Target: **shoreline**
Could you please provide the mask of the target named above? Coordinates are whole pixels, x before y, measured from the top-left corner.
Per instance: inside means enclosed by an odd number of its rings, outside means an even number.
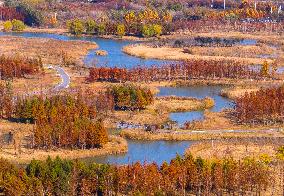
[[[103,148],[99,149],[89,149],[83,150],[79,149],[69,150],[66,149],[52,150],[47,151],[38,149],[30,149],[22,148],[23,152],[19,155],[17,155],[13,154],[14,150],[9,148],[10,149],[1,149],[0,153],[0,157],[1,157],[15,163],[19,164],[23,164],[28,163],[32,160],[35,159],[40,160],[44,160],[48,158],[49,155],[52,158],[57,158],[55,157],[59,156],[64,159],[68,159],[72,160],[77,159],[81,159],[105,155],[118,154],[126,153],[128,150],[128,146],[127,142],[124,138],[111,135],[113,136],[109,136],[110,140]]]

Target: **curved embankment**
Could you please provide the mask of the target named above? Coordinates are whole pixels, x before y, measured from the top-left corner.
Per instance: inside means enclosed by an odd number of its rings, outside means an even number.
[[[114,136],[110,136],[110,141],[100,149],[93,149],[83,150],[79,149],[73,150],[62,149],[54,150],[43,150],[39,149],[21,148],[21,153],[17,152],[17,155],[15,155],[15,151],[13,147],[11,146],[10,146],[6,148],[2,148],[0,152],[0,157],[7,159],[18,164],[23,164],[28,163],[32,160],[34,159],[41,160],[45,160],[50,156],[51,158],[55,158],[59,156],[63,159],[79,159],[86,158],[103,155],[117,154],[122,153],[126,153],[128,150],[128,145],[126,140],[120,137]]]
[[[189,54],[184,52],[184,49],[180,48],[160,47],[156,48],[148,46],[141,44],[137,44],[133,45],[130,45],[123,47],[123,52],[127,53],[126,54],[142,58],[150,59],[173,60],[231,60],[236,61],[247,64],[254,64],[258,65],[263,63],[264,59],[262,58],[249,58],[239,57],[217,56],[213,56],[199,55]],[[270,59],[265,59],[270,63],[273,61]]]

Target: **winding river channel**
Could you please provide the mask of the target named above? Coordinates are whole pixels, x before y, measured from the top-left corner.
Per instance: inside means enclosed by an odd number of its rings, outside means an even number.
[[[139,65],[147,66],[164,64],[170,61],[155,60],[153,59],[143,59],[131,56],[128,55],[122,52],[122,48],[127,45],[135,43],[136,42],[87,37],[76,37],[64,35],[41,33],[6,33],[0,32],[0,36],[6,35],[19,36],[30,38],[49,38],[67,41],[72,40],[81,40],[94,42],[98,44],[100,50],[106,50],[109,54],[106,56],[97,56],[94,50],[89,51],[84,60],[86,65],[91,66],[95,63],[98,66],[113,66],[129,68]],[[154,161],[159,164],[165,161],[169,161],[178,154],[182,155],[185,151],[193,142],[189,141],[148,141],[128,140],[129,150],[126,154],[114,155],[109,155],[85,159],[85,161],[95,161],[101,163],[113,163],[122,164],[131,163],[136,161],[145,162],[152,162]],[[212,97],[215,101],[215,106],[210,110],[215,111],[221,111],[222,109],[232,107],[233,105],[230,100],[227,99],[220,96],[221,86],[194,86],[190,87],[185,87],[181,88],[171,87],[161,87],[157,96],[167,96],[171,95],[180,96],[201,98],[208,97]],[[172,113],[170,116],[172,120],[176,121],[180,125],[184,124],[184,122],[203,118],[203,111],[196,111],[194,112],[190,112]],[[257,41],[249,40],[242,44],[255,44]]]

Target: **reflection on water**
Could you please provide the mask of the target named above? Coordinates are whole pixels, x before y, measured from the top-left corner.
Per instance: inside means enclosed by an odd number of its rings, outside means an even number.
[[[164,161],[168,162],[172,159],[178,154],[180,155],[184,155],[185,151],[193,142],[189,141],[144,141],[128,140],[128,151],[126,154],[110,155],[96,157],[81,159],[87,162],[107,163],[114,164],[126,164],[135,162],[139,161],[143,163],[144,162],[149,162],[147,163],[156,162],[160,166]]]

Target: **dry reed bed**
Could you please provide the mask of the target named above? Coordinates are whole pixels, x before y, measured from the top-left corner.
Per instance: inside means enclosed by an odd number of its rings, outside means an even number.
[[[162,132],[164,131],[154,132],[147,132],[143,130],[139,129],[125,129],[121,131],[120,136],[121,136],[128,139],[143,140],[155,141],[156,140],[180,141],[193,141],[208,140],[225,139],[229,139],[236,138],[234,139],[249,138],[271,138],[275,137],[275,134],[260,131],[241,133],[235,132],[219,132],[209,131],[206,133],[198,133],[195,131],[183,130],[175,131],[171,131],[163,133]],[[280,134],[276,136],[279,137],[283,137],[284,139],[284,134]]]
[[[251,33],[247,32],[247,33],[235,31],[225,32],[217,32],[219,31],[211,32],[198,32],[198,34],[195,32],[191,32],[187,31],[189,32],[182,32],[182,34],[175,33],[169,36],[162,37],[164,38],[171,39],[175,39],[185,37],[185,38],[192,37],[200,36],[201,37],[208,37],[215,38],[213,37],[222,38],[230,38],[247,39],[251,39],[258,40],[262,42],[269,43],[275,43],[280,44],[284,43],[284,38],[283,40],[284,35],[282,34],[280,35],[276,33],[270,32],[257,32]]]
[[[214,99],[207,97],[203,99],[200,99],[188,97],[166,96],[168,97],[159,97],[155,98],[154,104],[153,104],[148,107],[149,109],[158,110],[162,109],[167,111],[170,112],[174,112],[191,111],[202,110],[212,108],[215,104]]]
[[[217,158],[231,157],[238,160],[247,157],[261,158],[265,154],[271,157],[275,158],[278,149],[284,141],[284,138],[264,138],[260,139],[252,138],[245,138],[243,139],[234,139],[224,140],[204,141],[192,144],[188,150],[187,148],[186,154],[191,154],[197,157],[199,156],[206,159],[214,157]]]
[[[52,69],[46,69],[46,67],[43,74],[38,74],[31,76],[28,78],[17,78],[13,80],[13,89],[16,94],[17,92],[17,95],[22,95],[27,93],[28,92],[41,92],[41,91],[45,92],[52,89],[58,84],[62,81],[61,80],[56,71]]]
[[[249,46],[242,46],[222,47],[194,47],[188,48],[192,53],[193,55],[210,56],[219,56],[232,57],[251,58],[258,58],[258,55],[264,55],[262,54],[268,55],[272,55],[274,51],[271,47],[268,46],[263,44],[258,44],[260,45],[253,46],[247,45]]]
[[[241,97],[245,95],[245,93],[249,93],[258,91],[261,88],[259,87],[232,87],[234,88],[230,88],[222,89],[220,95],[221,93],[221,96],[234,100],[235,99]]]
[[[161,47],[157,48],[150,47],[142,44],[138,44],[134,45],[129,45],[124,47],[123,50],[126,54],[138,57],[147,59],[149,58],[165,60],[201,60],[199,59],[206,60],[231,60],[239,62],[245,64],[256,64],[258,65],[263,63],[264,59],[258,58],[247,58],[239,57],[217,56],[210,56],[189,54],[184,52],[184,49],[180,48]],[[270,63],[272,63],[272,59],[265,59]]]
[[[44,64],[55,64],[74,63],[83,64],[83,57],[87,54],[89,50],[98,48],[98,45],[94,43],[85,41],[64,41],[52,39],[42,38],[29,38],[9,36],[0,36],[0,42],[5,44],[0,44],[0,50],[1,54],[10,55],[17,54],[24,57],[35,57],[33,58],[41,57]]]

